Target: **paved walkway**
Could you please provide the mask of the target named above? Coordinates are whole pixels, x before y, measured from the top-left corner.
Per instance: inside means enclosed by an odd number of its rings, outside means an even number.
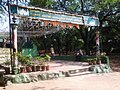
[[[81,69],[85,67],[88,67],[89,64],[85,62],[81,62],[69,61],[56,60],[51,62],[50,63],[50,71],[61,71],[75,69]]]
[[[0,90],[120,90],[120,73],[116,72],[112,73],[100,74],[91,75],[83,76],[78,76],[70,77],[62,78],[51,80],[41,81],[33,83],[21,84],[13,84],[9,86],[8,86],[3,89],[3,87],[0,87]]]
[[[0,87],[0,90],[22,90],[20,89],[25,90],[120,90],[120,73],[118,72],[113,72],[113,73],[97,74],[93,74],[85,75],[79,76],[81,75],[70,77],[66,77],[50,80],[41,81],[32,83],[20,84],[14,84],[4,87],[6,88]],[[71,67],[77,68],[80,67],[88,65],[86,63],[76,62],[72,62],[64,61],[64,62],[59,60],[57,61],[52,61],[51,64],[51,70],[55,70],[55,68],[58,70],[65,69],[63,70],[67,69],[71,69]]]

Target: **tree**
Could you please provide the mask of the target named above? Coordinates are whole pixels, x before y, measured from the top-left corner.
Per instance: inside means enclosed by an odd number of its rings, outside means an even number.
[[[101,32],[103,46],[104,50],[108,52],[111,51],[112,48],[114,48],[118,49],[120,47],[116,46],[119,45],[120,39],[119,41],[120,34],[120,30],[119,32],[120,26],[120,0],[105,0],[107,1],[102,0],[105,2],[99,2],[99,5],[96,6],[96,13],[98,13],[98,15],[100,23],[100,28],[99,28]],[[109,42],[110,41],[112,42]]]
[[[86,43],[85,45],[87,53],[90,54],[87,52],[91,49],[89,47],[92,41],[93,44],[94,42],[90,39],[94,39],[95,34],[96,33],[92,31],[99,30],[101,35],[102,41],[101,39],[100,43],[101,41],[104,47],[102,48],[106,47],[104,45],[108,45],[107,44],[109,39],[113,41],[114,41],[114,43],[118,43],[119,45],[120,39],[119,41],[120,33],[119,31],[120,27],[120,0],[52,0],[50,9],[51,7],[54,10],[67,12],[71,13],[75,13],[87,15],[94,15],[99,17],[100,24],[99,28],[91,29],[89,33],[88,28],[90,27],[86,28],[80,28],[82,29],[77,31],[80,31],[77,33],[81,34],[81,38],[83,39],[84,43]],[[42,7],[50,6],[48,5],[50,4],[46,5],[44,5],[48,3],[44,3]],[[117,47],[119,46],[117,46],[114,44],[114,47]],[[41,2],[46,2],[46,0],[45,0]],[[41,4],[38,5],[41,7]],[[69,32],[66,30],[65,28],[66,32]],[[36,1],[38,0],[33,0]],[[90,28],[92,28],[91,26]],[[88,36],[89,35],[91,36]],[[89,38],[90,37],[92,38]]]
[[[47,8],[51,9],[53,6],[54,0],[31,0],[29,4],[30,5],[42,8],[46,8],[49,9]]]

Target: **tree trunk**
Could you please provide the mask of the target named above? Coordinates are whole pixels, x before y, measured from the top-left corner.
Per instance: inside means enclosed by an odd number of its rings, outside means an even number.
[[[84,4],[83,0],[81,0],[81,12],[84,13]]]

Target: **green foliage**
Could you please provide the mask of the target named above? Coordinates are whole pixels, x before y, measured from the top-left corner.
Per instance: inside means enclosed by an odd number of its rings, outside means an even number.
[[[50,61],[51,57],[50,55],[46,54],[45,54],[44,58],[48,61]]]
[[[43,8],[52,8],[52,5],[54,0],[31,0],[29,4],[30,5],[31,5]]]
[[[45,56],[38,56],[34,58],[40,62],[38,63],[44,65],[47,64],[51,59],[51,57],[47,54],[43,55]]]
[[[20,64],[31,64],[32,63],[31,58],[30,56],[26,56],[21,54],[22,53],[18,53],[17,55],[18,57],[18,61],[22,63]]]
[[[35,58],[41,62],[45,61],[44,57],[38,56],[36,57]]]
[[[7,60],[3,62],[3,64],[8,65],[12,64],[11,63],[10,60]]]
[[[38,60],[39,64],[45,64],[45,60],[46,60],[44,57],[38,56],[34,58],[37,60]]]
[[[33,0],[29,3],[34,6],[38,6],[44,8],[49,8],[54,10],[58,10],[62,9],[62,11],[66,11],[71,13],[77,13],[81,14],[81,12],[84,11],[82,14],[92,15],[97,15],[99,18],[100,23],[100,27],[98,28],[100,31],[102,40],[100,41],[105,49],[112,47],[108,44],[108,40],[110,40],[114,41],[114,48],[119,49],[120,43],[120,22],[120,0],[64,0],[61,2],[56,1],[52,0]],[[87,30],[89,28],[85,28],[81,26],[80,30],[76,30],[74,27],[73,29],[67,28],[64,30],[55,34],[54,33],[51,35],[47,35],[47,37],[46,39],[43,37],[39,39],[37,39],[35,40],[41,40],[41,42],[39,43],[38,44],[40,48],[47,50],[49,50],[51,44],[53,44],[57,53],[60,53],[61,49],[63,49],[66,51],[66,55],[68,51],[74,51],[76,46],[76,48],[84,46],[84,50],[85,48],[87,52],[88,51],[91,49],[93,49],[94,46],[95,48],[95,41],[94,39],[95,35],[94,30],[95,32],[96,28],[95,29],[91,29],[89,33]],[[83,45],[81,45],[80,39],[84,41]],[[66,2],[68,2],[68,5],[66,5]],[[107,47],[105,46],[106,44],[107,46]],[[40,41],[36,41],[38,42]],[[91,47],[92,45],[93,47]]]

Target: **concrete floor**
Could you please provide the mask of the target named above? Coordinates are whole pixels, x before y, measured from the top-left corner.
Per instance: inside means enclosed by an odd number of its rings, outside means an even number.
[[[82,75],[78,75],[70,77],[64,77],[56,79],[50,80],[41,81],[28,83],[24,84],[12,84],[8,86],[4,87],[0,87],[0,90],[120,90],[120,72],[111,72],[113,73],[96,74]],[[65,62],[59,61],[54,61],[52,62],[51,63],[51,70],[56,70],[57,69],[59,70],[64,69],[68,69],[72,67],[77,68],[81,66],[82,65],[86,65],[86,63],[76,62],[71,62],[63,61]],[[56,66],[56,69],[55,68]]]
[[[116,72],[112,72],[114,73],[97,74],[87,75],[80,76],[68,77],[62,78],[51,80],[41,81],[32,83],[20,84],[13,84],[6,87],[5,88],[1,87],[0,86],[0,90],[120,90],[120,73]]]

